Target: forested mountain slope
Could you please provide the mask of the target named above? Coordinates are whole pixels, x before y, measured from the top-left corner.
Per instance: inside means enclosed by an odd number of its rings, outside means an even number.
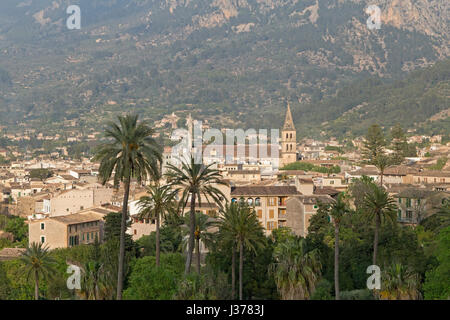
[[[82,125],[92,125],[117,113],[132,110],[156,119],[171,111],[190,110],[194,117],[211,120],[212,125],[250,127],[278,127],[283,121],[286,99],[291,100],[297,127],[315,131],[327,120],[323,128],[331,133],[342,134],[349,130],[361,131],[371,120],[390,121],[394,115],[406,125],[422,122],[445,107],[445,78],[442,90],[429,83],[409,88],[415,93],[402,100],[382,101],[380,95],[400,97],[397,92],[402,88],[390,88],[388,83],[404,77],[412,70],[428,66],[450,56],[448,27],[449,5],[448,0],[380,0],[376,1],[354,0],[77,0],[1,0],[0,6],[0,123],[16,128],[18,123],[58,130],[59,120],[76,118]],[[66,8],[73,3],[81,7],[81,30],[68,30],[66,26]],[[368,30],[366,7],[373,4],[381,8],[382,24],[380,30]],[[406,104],[420,107],[413,110],[427,112],[403,118]],[[414,80],[395,82],[399,86],[414,86]],[[371,107],[353,108],[367,101]],[[360,94],[344,91],[356,87]],[[380,104],[390,111],[383,113]]]

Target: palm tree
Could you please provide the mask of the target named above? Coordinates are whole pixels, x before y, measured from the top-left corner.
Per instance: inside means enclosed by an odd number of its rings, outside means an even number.
[[[232,203],[229,205],[227,204],[223,210],[221,210],[222,215],[219,218],[218,227],[219,225],[219,238],[225,243],[231,243],[232,257],[231,273],[232,277],[232,299],[235,299],[236,293],[235,295],[236,271],[236,248],[237,244],[235,227],[238,215],[239,209],[237,203]]]
[[[376,156],[377,157],[373,160],[373,164],[376,166],[380,173],[380,186],[383,186],[383,181],[384,173],[387,168],[391,166],[391,164],[393,161],[389,156],[382,154],[380,154]]]
[[[122,300],[123,276],[125,249],[125,237],[128,203],[131,179],[136,178],[139,184],[153,176],[158,170],[158,164],[162,159],[160,147],[152,137],[154,131],[144,122],[138,123],[138,115],[126,115],[125,117],[119,116],[118,119],[119,123],[109,122],[105,133],[105,137],[110,139],[111,141],[100,146],[100,147],[94,158],[94,161],[100,161],[99,176],[103,185],[114,175],[114,185],[117,189],[122,181],[124,184],[124,195],[122,213],[119,256],[117,288],[117,299]]]
[[[197,273],[200,273],[201,252],[200,247],[200,243],[203,243],[205,247],[209,247],[213,240],[213,235],[210,231],[216,224],[215,219],[212,218],[200,212],[196,212],[195,216],[196,218],[195,240],[195,244],[197,260]],[[182,226],[184,230],[183,230],[186,236],[185,239],[188,239],[190,227],[189,224],[189,217],[185,217],[185,224]]]
[[[278,244],[275,248],[273,253],[273,257],[275,261],[268,269],[274,276],[277,287],[283,300],[304,299],[309,299],[314,291],[317,283],[321,274],[321,265],[317,249],[309,251],[307,246],[306,239],[293,236]]]
[[[181,169],[169,163],[166,176],[170,185],[176,188],[177,192],[182,190],[182,195],[180,201],[182,205],[182,213],[190,196],[190,228],[188,249],[185,267],[185,274],[190,273],[195,237],[195,211],[196,199],[201,204],[201,196],[204,196],[209,203],[210,199],[220,207],[222,207],[222,201],[226,199],[225,194],[213,185],[228,185],[223,179],[219,171],[211,168],[212,164],[206,166],[202,164],[196,164],[192,155],[189,162],[182,161]]]
[[[160,221],[168,215],[176,211],[176,206],[174,202],[176,194],[168,185],[161,186],[157,184],[147,187],[148,196],[141,197],[138,203],[140,210],[138,215],[139,219],[155,219],[156,225],[156,266],[160,266]]]
[[[381,220],[388,218],[394,222],[396,221],[396,213],[397,207],[396,203],[392,197],[386,192],[382,186],[378,186],[374,184],[370,184],[370,189],[364,196],[362,207],[369,220],[375,219],[374,249],[373,254],[373,265],[376,265],[377,256],[378,248],[378,236],[381,223]]]
[[[21,256],[21,260],[24,264],[24,271],[27,276],[27,281],[31,274],[34,273],[35,287],[35,300],[39,300],[39,278],[41,274],[45,279],[52,275],[55,271],[54,266],[55,262],[51,256],[50,256],[48,247],[43,247],[41,243],[37,243],[33,242],[26,250]]]
[[[222,234],[232,241],[233,247],[235,243],[239,251],[239,299],[243,300],[243,265],[244,261],[243,257],[244,253],[244,248],[255,252],[258,247],[264,246],[265,240],[263,233],[263,228],[259,221],[253,208],[242,202],[243,203],[234,203],[227,205],[223,211],[223,215],[220,219],[219,226]],[[234,264],[232,267],[234,271]]]
[[[388,267],[385,270],[382,274],[382,285],[383,289],[381,292],[381,297],[390,300],[409,300],[411,299],[416,300],[422,298],[419,290],[420,282],[420,278],[418,274],[413,272],[407,267],[399,263],[394,262]]]
[[[89,300],[91,299],[96,300],[100,297],[100,287],[103,286],[104,274],[104,264],[97,261],[90,261],[86,263],[81,269],[83,275],[81,279],[81,286],[86,298]]]
[[[335,201],[331,205],[329,212],[332,217],[334,222],[335,232],[335,259],[334,263],[335,271],[334,269],[335,287],[335,299],[340,301],[339,278],[339,229],[341,220],[345,214],[349,212],[348,204],[345,198],[345,193],[340,193]]]

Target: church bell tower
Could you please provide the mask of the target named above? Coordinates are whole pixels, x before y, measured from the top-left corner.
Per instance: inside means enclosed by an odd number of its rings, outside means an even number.
[[[296,130],[292,118],[289,102],[287,104],[287,109],[286,113],[285,120],[281,133],[281,147],[282,147],[281,151],[280,168],[286,165],[297,161],[297,151],[296,134]]]

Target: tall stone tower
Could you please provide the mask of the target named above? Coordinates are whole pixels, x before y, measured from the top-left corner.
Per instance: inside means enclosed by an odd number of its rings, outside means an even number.
[[[296,162],[297,158],[296,130],[293,122],[289,102],[287,104],[287,108],[285,120],[283,127],[281,131],[281,147],[282,147],[281,151],[280,168],[290,163]]]

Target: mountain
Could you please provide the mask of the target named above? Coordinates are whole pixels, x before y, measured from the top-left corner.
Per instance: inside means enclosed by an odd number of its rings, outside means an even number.
[[[75,119],[81,127],[96,128],[99,122],[120,112],[135,111],[155,120],[174,110],[180,115],[190,112],[197,118],[209,120],[212,125],[243,127],[279,127],[283,121],[286,99],[290,99],[298,130],[307,134],[322,128],[331,134],[346,134],[348,130],[362,131],[371,120],[386,121],[396,112],[383,113],[381,109],[366,110],[364,102],[379,108],[378,97],[393,83],[402,85],[410,72],[428,67],[450,56],[449,22],[450,8],[448,0],[222,0],[22,0],[1,0],[0,5],[0,113],[0,124],[15,128],[20,125],[44,128],[49,131],[62,130],[65,119]],[[76,4],[81,8],[81,30],[67,30],[67,6]],[[365,23],[369,16],[365,11],[369,5],[378,5],[381,10],[381,29],[370,30]],[[348,96],[349,102],[334,107],[329,105],[349,88],[366,85],[364,96]],[[414,117],[414,123],[421,123],[449,107],[448,97],[425,114]],[[420,97],[426,97],[427,87],[418,87]],[[432,102],[430,98],[420,105],[425,109]],[[408,116],[397,120],[410,124]],[[380,116],[366,116],[380,111]]]

